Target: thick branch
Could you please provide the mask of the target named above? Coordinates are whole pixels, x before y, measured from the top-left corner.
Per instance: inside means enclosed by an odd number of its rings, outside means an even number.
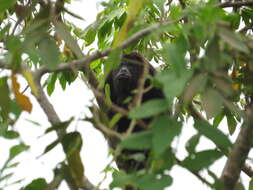
[[[61,122],[61,121],[55,110],[52,105],[49,101],[44,92],[40,83],[40,78],[35,76],[33,77],[37,80],[35,80],[39,95],[35,97],[45,113],[46,114],[49,121],[52,125],[54,125]],[[88,180],[86,177],[87,176],[84,176],[83,183],[84,186],[82,188],[86,190],[91,190],[95,188]],[[62,138],[65,133],[65,130],[63,129],[59,129],[61,130],[57,130],[57,134],[60,140]],[[68,184],[70,188],[75,186],[76,185]]]
[[[244,6],[252,6],[253,5],[253,1],[249,1],[241,2],[237,1],[239,2],[231,2],[227,1],[227,2],[219,4],[218,6],[222,8],[225,8],[232,7],[236,8]]]
[[[205,120],[205,118],[194,108],[193,104],[190,104],[188,108],[189,108],[190,113],[194,119],[201,120]],[[242,171],[250,177],[253,177],[253,168],[249,165],[245,163],[242,167]],[[222,149],[222,151],[228,152],[227,151]]]
[[[251,147],[251,140],[253,132],[253,119],[252,121],[253,115],[252,108],[248,108],[246,111],[246,120],[244,124],[241,128],[241,130],[232,149],[229,154],[228,159],[222,173],[221,180],[224,186],[224,190],[232,190],[234,189],[239,177],[241,169],[242,169]]]

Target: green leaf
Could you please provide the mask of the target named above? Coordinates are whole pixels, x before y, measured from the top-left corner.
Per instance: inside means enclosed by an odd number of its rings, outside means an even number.
[[[0,183],[2,181],[6,181],[13,176],[14,173],[10,173],[8,174],[7,174],[3,176],[0,178]]]
[[[202,100],[203,109],[205,110],[207,117],[207,119],[210,119],[221,113],[222,109],[223,109],[222,104],[223,106],[223,99],[221,95],[216,90],[209,88],[204,92]]]
[[[23,190],[44,190],[47,186],[46,180],[43,178],[39,178],[34,180],[30,183],[30,184],[26,186]]]
[[[9,154],[9,159],[8,157],[9,162],[11,160],[21,153],[25,151],[30,147],[24,144],[20,144],[18,145],[14,145],[16,146],[11,147]]]
[[[235,34],[235,33],[229,30],[224,28],[220,28],[219,30],[219,34],[222,39],[232,47],[247,54],[250,52],[248,48],[242,40],[239,35],[240,34]]]
[[[46,134],[52,131],[63,130],[65,130],[70,124],[73,120],[73,118],[70,118],[69,120],[62,122],[56,124],[52,126],[45,131],[45,135]]]
[[[151,148],[152,144],[152,133],[150,131],[147,131],[143,132],[135,133],[129,136],[120,143],[120,146],[123,148],[133,149],[138,150],[138,149],[140,150],[147,149]]]
[[[11,130],[7,131],[3,134],[3,138],[4,137],[8,139],[14,139],[19,137],[20,136],[18,132]]]
[[[237,124],[235,117],[234,117],[230,112],[226,114],[226,117],[228,126],[229,134],[232,135],[235,131]]]
[[[87,46],[88,46],[94,42],[96,36],[96,32],[97,32],[95,28],[91,27],[86,33],[84,37],[86,47]]]
[[[182,124],[173,119],[169,118],[165,116],[161,116],[159,117],[153,121],[151,125],[153,134],[152,142],[154,151],[156,155],[161,155],[170,145],[175,136],[179,135],[181,131]]]
[[[18,0],[0,0],[0,13],[1,13],[13,6],[17,1]]]
[[[184,99],[185,103],[190,103],[196,94],[202,92],[204,89],[206,85],[208,79],[207,74],[203,73],[200,73],[202,74],[195,75],[186,87],[186,89],[184,95]]]
[[[9,117],[9,115],[11,107],[11,100],[9,96],[9,88],[7,82],[7,77],[2,77],[4,78],[0,78],[0,91],[1,95],[0,102],[0,116],[2,117],[3,121],[6,121]]]
[[[6,32],[7,34],[11,26],[11,24],[7,24],[1,31],[0,29],[0,40],[2,41],[6,34]],[[2,0],[0,0],[0,1],[1,1]]]
[[[112,175],[113,179],[112,183],[110,185],[110,189],[112,189],[116,187],[122,187],[122,188],[129,184],[133,184],[137,177],[135,175],[131,174],[127,174],[121,171],[114,171]]]
[[[71,132],[71,133],[65,134],[62,140],[63,149],[67,157],[67,159],[71,173],[75,182],[78,185],[76,186],[81,186],[83,183],[84,171],[84,167],[81,158],[80,153],[82,146],[82,138],[79,132]]]
[[[57,73],[52,73],[54,74],[51,74],[47,81],[48,81],[47,90],[48,95],[49,95],[50,97],[53,92],[55,88],[55,84],[57,79]]]
[[[191,77],[193,73],[192,70],[182,70],[180,74],[176,74],[176,72],[175,71],[171,69],[168,69],[164,71],[158,74],[157,74],[156,78],[158,81],[162,83],[164,91],[165,94],[167,99],[171,100],[175,97],[180,96],[185,88],[186,85],[188,81]]]
[[[225,115],[224,115],[223,111],[222,113],[216,116],[213,121],[213,125],[216,129],[217,128],[223,119]]]
[[[130,111],[129,116],[129,117],[133,119],[134,118],[146,118],[166,111],[167,109],[168,111],[168,104],[166,100],[162,99],[155,99],[145,102],[138,107],[135,108]]]
[[[186,144],[186,149],[190,154],[195,153],[196,147],[198,144],[200,139],[200,135],[199,134],[195,134],[197,135],[194,135],[190,138]]]
[[[76,132],[72,132],[70,133],[69,133],[65,135],[64,136],[62,140],[62,143],[64,151],[67,155],[67,156],[71,156],[72,154],[76,152],[80,152],[82,145],[82,139],[80,133]]]
[[[198,171],[204,168],[208,168],[211,165],[218,159],[223,156],[223,153],[219,152],[221,151],[213,150],[206,150],[204,151],[198,152],[193,155],[191,155],[184,159],[181,164],[185,167],[189,169],[194,171]]]
[[[171,185],[173,180],[170,176],[166,175],[163,175],[159,178],[157,178],[155,174],[147,174],[149,175],[144,175],[138,178],[137,185],[140,189],[141,190],[162,190]]]
[[[199,120],[197,122],[196,120],[194,126],[198,131],[199,133],[205,136],[217,145],[218,147],[227,149],[227,148],[231,147],[232,143],[230,141],[228,137],[219,130],[210,125],[207,121]]]
[[[41,40],[38,46],[39,48],[39,54],[41,58],[43,63],[46,64],[49,69],[54,69],[57,65],[61,64],[60,63],[59,55],[60,56],[58,45],[57,47],[56,43],[50,36],[46,35],[41,39]]]
[[[50,151],[59,144],[60,141],[59,140],[55,140],[55,141],[48,145],[46,147],[42,155],[43,155]]]
[[[55,22],[55,27],[57,35],[59,35],[60,38],[64,40],[67,45],[71,50],[77,57],[78,58],[82,58],[83,56],[82,50],[80,48],[76,40],[71,36],[70,32],[66,26],[67,25],[65,25],[61,22],[57,22],[56,24]]]

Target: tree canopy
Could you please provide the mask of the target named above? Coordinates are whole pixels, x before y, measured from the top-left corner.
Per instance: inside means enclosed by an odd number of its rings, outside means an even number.
[[[105,173],[112,172],[113,179],[108,189],[119,188],[125,189],[130,183],[134,189],[145,190],[163,189],[170,186],[175,178],[181,176],[172,176],[169,171],[176,165],[184,168],[211,189],[225,190],[242,189],[253,189],[253,184],[242,184],[239,179],[242,171],[250,178],[253,177],[252,160],[249,156],[253,129],[253,57],[251,53],[253,46],[252,30],[253,24],[253,1],[193,0],[112,0],[100,2],[104,9],[98,13],[95,21],[84,29],[72,23],[71,18],[84,19],[67,9],[67,4],[71,4],[72,0],[0,0],[0,137],[6,139],[21,139],[19,128],[14,127],[22,112],[33,112],[32,96],[37,100],[51,124],[50,128],[45,128],[45,134],[56,132],[58,137],[46,147],[42,156],[61,143],[66,160],[60,160],[54,171],[54,178],[49,182],[42,178],[36,179],[20,189],[52,190],[57,188],[65,180],[71,190],[83,189],[87,190],[100,189],[100,184],[92,184],[84,174],[85,166],[80,155],[83,138],[77,129],[72,131],[66,130],[75,118],[61,120],[48,98],[54,91],[58,80],[62,89],[67,89],[71,83],[81,78],[92,92],[96,101],[87,107],[93,115],[82,119],[89,122],[107,138],[117,138],[121,140],[116,150],[112,150],[113,161],[104,168]],[[153,86],[162,89],[165,96],[163,100],[158,101],[154,100],[135,105],[130,109],[123,109],[109,101],[103,87],[107,74],[119,64],[120,55],[134,51],[138,52],[150,62],[158,65],[158,72],[151,80]],[[111,164],[120,152],[121,148],[150,150],[149,167],[131,174],[113,167]],[[9,150],[9,157],[0,170],[0,190],[9,185],[7,180],[12,177],[18,163],[14,160],[20,153],[28,151],[29,147],[21,141]],[[113,127],[121,116],[127,116],[134,122],[140,122],[147,117],[154,116],[154,119],[144,132],[120,134]],[[179,159],[177,154],[179,147],[174,143],[181,135],[189,120],[193,121],[195,131],[184,147],[188,154],[185,158]],[[212,149],[198,150],[201,138],[206,138],[216,146]],[[209,169],[221,157],[226,157],[222,172]],[[118,113],[109,122],[106,114],[109,107]],[[24,91],[20,88],[20,77],[25,78],[27,87]],[[240,132],[233,142],[230,137],[236,130]],[[226,123],[226,129],[221,128],[221,123]],[[23,92],[31,92],[29,97]],[[202,175],[202,171],[206,171],[207,175]],[[135,159],[141,159],[138,155]]]

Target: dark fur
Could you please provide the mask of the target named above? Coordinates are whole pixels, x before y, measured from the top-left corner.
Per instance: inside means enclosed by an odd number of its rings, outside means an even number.
[[[115,69],[110,72],[106,79],[106,83],[110,85],[110,89],[111,99],[113,103],[123,108],[128,109],[128,106],[131,101],[127,103],[125,102],[126,98],[135,96],[133,91],[138,87],[138,81],[142,75],[143,69],[143,64],[147,63],[141,55],[135,52],[123,55],[119,67]],[[136,161],[132,159],[125,160],[122,155],[117,158],[117,164],[119,168],[128,171],[137,170],[145,167],[145,163],[141,163]],[[154,88],[143,94],[142,102],[144,102],[156,98],[163,98],[164,96],[160,89],[154,87]],[[119,133],[123,133],[127,131],[131,120],[126,117],[122,117],[117,124],[116,129]],[[122,150],[122,152],[125,156],[130,155],[137,153],[144,153],[147,158],[147,151]],[[149,76],[155,76],[155,70],[152,65],[148,63]],[[138,132],[143,130],[142,126],[136,125],[133,132]],[[150,81],[146,80],[145,85],[145,89],[150,85]],[[109,113],[109,118],[112,118],[115,113],[111,111]],[[115,143],[110,141],[110,145],[115,149]],[[149,118],[144,120],[148,124],[151,118]]]

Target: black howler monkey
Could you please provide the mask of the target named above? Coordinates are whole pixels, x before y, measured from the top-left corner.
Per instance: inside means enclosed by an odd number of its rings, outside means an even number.
[[[134,91],[138,86],[138,82],[141,77],[144,69],[144,64],[148,64],[148,75],[153,76],[155,75],[155,71],[154,67],[143,58],[138,52],[133,52],[128,54],[124,54],[118,67],[110,72],[107,77],[105,82],[110,85],[110,96],[112,102],[117,105],[123,108],[127,109],[131,101],[126,103],[126,98],[134,96]],[[123,150],[120,156],[117,157],[116,162],[119,168],[124,170],[128,172],[141,169],[145,167],[145,162],[139,162],[133,159],[126,158],[137,153],[144,153],[145,157],[147,157],[148,152],[144,150],[145,151],[133,150]],[[157,98],[163,98],[164,96],[162,92],[159,88],[154,87],[149,90],[143,94],[142,102]],[[122,117],[117,123],[115,127],[118,133],[122,133],[126,132],[129,126],[131,120],[126,117]],[[133,130],[133,133],[138,132],[145,129],[137,124]],[[146,79],[145,83],[144,88],[150,87],[150,80]],[[115,113],[113,111],[109,111],[109,118],[112,118]],[[148,118],[144,120],[147,124],[152,119]],[[115,148],[115,145],[111,142],[109,142],[111,147]]]

